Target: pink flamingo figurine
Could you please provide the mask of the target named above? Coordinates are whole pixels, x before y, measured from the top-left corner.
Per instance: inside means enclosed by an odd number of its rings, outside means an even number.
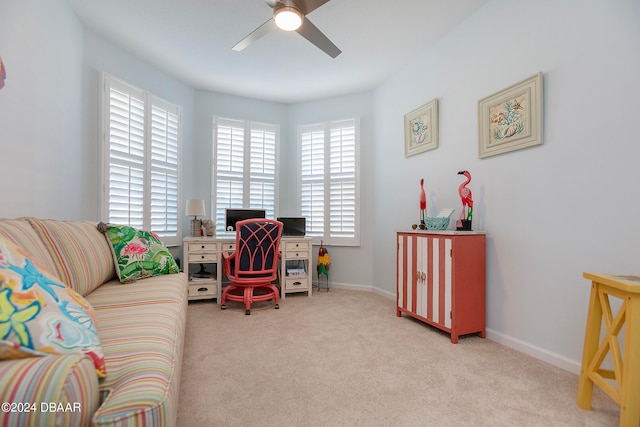
[[[457,173],[466,176],[466,180],[459,186],[458,190],[460,197],[462,201],[462,211],[459,219],[457,222],[457,228],[462,230],[462,220],[465,219],[465,206],[466,208],[466,219],[471,221],[472,217],[473,203],[471,190],[465,186],[471,181],[471,176],[469,172],[465,170],[466,171],[460,171]]]
[[[427,206],[426,196],[424,188],[424,179],[420,179],[420,188],[421,186],[420,195],[420,199],[419,203],[420,211],[420,222],[425,225],[426,213],[426,204]]]

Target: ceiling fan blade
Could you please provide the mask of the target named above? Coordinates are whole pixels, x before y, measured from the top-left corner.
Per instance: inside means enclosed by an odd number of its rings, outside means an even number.
[[[297,2],[299,3],[302,13],[306,15],[307,14],[311,12],[328,2],[330,0],[298,0]]]
[[[248,45],[262,37],[272,30],[277,28],[274,20],[271,18],[239,42],[231,48],[236,51],[240,51],[247,47]]]
[[[296,31],[305,38],[333,58],[336,58],[342,51],[332,42],[313,24],[304,16],[302,25]]]

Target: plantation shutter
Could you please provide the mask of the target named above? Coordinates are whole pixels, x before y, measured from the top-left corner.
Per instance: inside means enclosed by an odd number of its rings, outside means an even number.
[[[276,153],[276,127],[273,125],[259,124],[251,123],[250,150],[249,187],[249,207],[265,209],[267,218],[275,218],[275,201]]]
[[[356,193],[356,175],[357,171],[356,156],[356,128],[354,120],[330,123],[329,159],[329,221],[330,237],[335,238],[356,238],[356,216],[357,212]]]
[[[265,209],[267,217],[274,218],[276,210],[277,176],[277,160],[278,126],[271,124],[265,124],[222,118],[216,118],[214,128],[214,171],[215,205],[217,232],[224,232],[225,216],[226,208],[258,208]]]
[[[179,190],[178,186],[179,176],[178,136],[180,120],[178,108],[157,98],[152,98],[151,121],[151,172],[150,211],[151,230],[163,237],[177,236],[179,223]]]
[[[181,234],[179,217],[180,193],[180,139],[181,115],[180,108],[107,75],[103,75],[105,92],[103,133],[104,149],[104,185],[103,212],[108,222],[128,225],[140,229],[149,230],[159,235],[165,244],[176,245],[180,243]]]
[[[301,158],[300,162],[301,168],[301,215],[306,218],[306,230],[308,236],[314,236],[323,237],[325,232],[324,184],[325,172],[325,139],[324,124],[304,126],[301,135]]]
[[[359,128],[358,119],[347,120],[302,126],[300,134],[300,185],[301,215],[307,218],[307,235],[315,237],[316,243],[322,240],[327,244],[355,246],[359,245]]]
[[[108,121],[108,222],[113,223],[130,225],[137,228],[144,228],[144,189],[145,173],[144,169],[145,157],[145,109],[144,92],[134,89],[115,80],[111,80],[108,94],[109,98]]]

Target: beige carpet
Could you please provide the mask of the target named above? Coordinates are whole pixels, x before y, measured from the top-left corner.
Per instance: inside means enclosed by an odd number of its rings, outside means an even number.
[[[245,316],[242,304],[230,302],[224,312],[212,300],[190,302],[180,395],[179,426],[543,426],[618,426],[619,408],[595,386],[591,411],[581,410],[575,403],[578,379],[575,375],[496,343],[473,336],[461,337],[459,344],[451,344],[448,335],[409,317],[396,318],[394,301],[372,293],[332,289],[316,293],[310,298],[303,294],[288,295],[278,311],[268,302],[254,303],[251,316]]]

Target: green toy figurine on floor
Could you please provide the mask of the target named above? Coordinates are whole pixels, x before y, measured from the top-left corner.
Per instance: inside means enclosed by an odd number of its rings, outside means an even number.
[[[320,278],[321,274],[325,275],[327,280],[327,292],[329,289],[329,272],[331,261],[330,257],[327,250],[323,247],[323,243],[321,240],[321,244],[319,249],[317,265],[318,285],[318,291],[320,288]]]

